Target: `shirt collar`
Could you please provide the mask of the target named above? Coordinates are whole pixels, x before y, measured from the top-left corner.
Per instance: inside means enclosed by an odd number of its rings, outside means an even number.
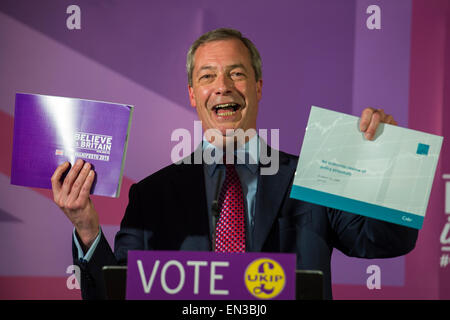
[[[254,174],[256,174],[258,169],[259,161],[259,157],[260,141],[258,135],[256,135],[251,138],[244,145],[237,148],[234,153],[236,157],[236,161],[235,164],[244,166]],[[223,154],[223,150],[215,146],[204,139],[203,140],[202,148],[204,152],[204,150],[212,148],[216,154],[222,158]],[[211,163],[213,164],[206,164],[208,175],[212,176],[218,166],[224,164]]]

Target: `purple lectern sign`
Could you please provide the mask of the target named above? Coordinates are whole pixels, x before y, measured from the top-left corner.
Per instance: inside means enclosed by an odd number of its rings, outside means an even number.
[[[276,299],[291,300],[295,299],[295,278],[296,258],[295,254],[255,253],[225,253],[203,252],[173,251],[128,251],[128,264],[126,294],[126,299],[139,300],[221,300],[226,299],[230,300]]]

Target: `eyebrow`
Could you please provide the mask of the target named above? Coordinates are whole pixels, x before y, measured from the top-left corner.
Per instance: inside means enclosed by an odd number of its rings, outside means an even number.
[[[246,71],[247,71],[246,67],[241,63],[237,63],[239,64],[235,64],[228,66],[227,67],[228,70],[237,68],[241,68],[245,70]]]
[[[229,70],[237,68],[241,68],[247,71],[246,67],[241,63],[237,63],[239,64],[234,64],[227,66],[226,67],[227,70]],[[199,73],[205,70],[215,70],[218,68],[213,66],[207,65],[204,66],[200,67],[198,71],[196,72]]]
[[[196,72],[199,73],[202,71],[207,70],[214,70],[217,68],[212,66],[207,65],[205,66],[200,67],[198,71]]]

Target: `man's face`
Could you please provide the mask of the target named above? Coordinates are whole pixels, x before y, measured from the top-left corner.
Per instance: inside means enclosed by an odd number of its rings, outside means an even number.
[[[250,53],[246,46],[238,39],[229,39],[209,42],[202,45],[196,50],[194,58],[194,67],[192,75],[192,87],[189,85],[189,96],[191,105],[196,108],[200,120],[205,131],[209,129],[218,129],[224,136],[227,129],[241,129],[246,130],[251,128],[256,129],[256,121],[259,101],[261,97],[262,80],[256,81],[250,57]]]

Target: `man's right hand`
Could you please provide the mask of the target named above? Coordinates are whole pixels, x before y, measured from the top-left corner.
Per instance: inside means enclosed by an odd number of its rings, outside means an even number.
[[[54,201],[67,216],[74,226],[83,245],[86,250],[92,245],[99,232],[99,220],[98,215],[89,196],[92,185],[95,177],[95,173],[91,168],[90,164],[80,159],[78,159],[65,178],[63,182],[60,181],[63,174],[69,167],[69,162],[65,162],[57,167],[51,179]]]

